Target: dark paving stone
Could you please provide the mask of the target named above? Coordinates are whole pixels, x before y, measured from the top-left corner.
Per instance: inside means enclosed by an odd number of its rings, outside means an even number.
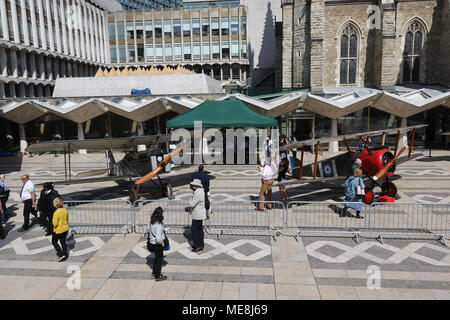
[[[335,258],[339,256],[345,252],[345,251],[342,250],[338,248],[334,247],[330,245],[326,245],[316,250],[318,252],[328,256],[332,258]]]

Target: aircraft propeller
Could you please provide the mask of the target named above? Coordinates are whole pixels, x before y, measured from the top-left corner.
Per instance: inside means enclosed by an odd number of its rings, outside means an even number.
[[[403,147],[397,154],[393,159],[389,160],[389,162],[380,170],[377,173],[373,178],[375,180],[377,180],[383,177],[390,168],[399,157],[406,149],[406,147]]]

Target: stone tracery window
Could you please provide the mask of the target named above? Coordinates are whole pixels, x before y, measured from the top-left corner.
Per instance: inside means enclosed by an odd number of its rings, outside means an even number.
[[[405,37],[405,42],[403,56],[403,74],[402,81],[405,83],[418,82],[420,74],[420,64],[422,56],[421,52],[424,44],[424,27],[416,20],[409,25]]]
[[[340,84],[356,84],[356,79],[358,59],[358,40],[357,29],[351,23],[344,28],[341,38],[340,53]]]

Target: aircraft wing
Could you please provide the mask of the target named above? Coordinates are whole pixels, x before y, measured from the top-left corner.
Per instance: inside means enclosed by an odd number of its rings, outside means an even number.
[[[66,180],[56,181],[52,182],[52,184],[57,185],[71,185],[75,184],[92,183],[98,182],[109,181],[124,180],[132,178],[137,176],[105,176],[107,177],[102,177],[83,179],[78,179]],[[36,186],[41,186],[45,183],[39,183],[41,184],[36,184]]]
[[[304,140],[293,143],[288,144],[281,147],[278,149],[281,151],[294,148],[301,148],[304,144],[304,146],[308,146],[316,144],[317,142],[324,143],[354,139],[370,136],[370,137],[384,135],[382,134],[387,134],[387,135],[396,133],[400,132],[400,134],[409,132],[410,131],[428,126],[429,125],[417,125],[415,126],[406,127],[400,128],[396,128],[384,130],[370,131],[344,135],[342,135],[335,137],[327,137],[315,139]]]
[[[27,147],[25,151],[35,153],[44,152],[73,151],[77,151],[81,149],[94,150],[104,150],[108,149],[117,150],[126,150],[134,146],[142,144],[148,145],[149,144],[153,145],[157,143],[164,143],[170,141],[171,135],[165,135],[137,136],[118,138],[104,138],[96,139],[74,140],[65,140],[42,142],[31,144]]]

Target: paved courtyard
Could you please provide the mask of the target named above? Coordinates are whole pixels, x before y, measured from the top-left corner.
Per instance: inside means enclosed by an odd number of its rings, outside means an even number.
[[[150,279],[153,258],[148,252],[141,234],[77,234],[69,241],[70,259],[59,264],[49,237],[45,237],[42,229],[36,225],[24,233],[16,232],[23,222],[22,205],[19,200],[21,184],[19,177],[28,172],[34,183],[64,179],[64,164],[61,156],[44,155],[20,159],[8,158],[0,159],[0,172],[5,173],[12,190],[8,206],[12,216],[7,223],[8,237],[0,242],[0,299],[225,299],[229,300],[262,299],[450,299],[450,249],[437,240],[425,239],[385,239],[384,245],[371,237],[362,237],[358,243],[349,237],[300,236],[297,241],[293,236],[283,234],[276,238],[248,233],[236,234],[225,234],[219,238],[213,233],[205,233],[205,250],[198,253],[192,253],[189,246],[190,234],[188,228],[181,233],[170,233],[171,250],[165,253],[163,271],[168,277],[168,281],[158,282]],[[431,203],[450,203],[450,152],[434,151],[432,158],[424,157],[403,164],[398,168],[395,182],[400,192],[400,202]],[[258,197],[260,182],[256,166],[206,166],[211,176],[211,191],[213,200],[254,200]],[[56,187],[65,200],[108,199],[127,199],[128,183],[104,182],[100,183]],[[290,199],[310,201],[335,200],[342,199],[342,186],[302,184],[298,183],[288,187]],[[197,167],[177,168],[168,176],[173,184],[176,200],[188,200],[191,193],[185,179]],[[103,154],[73,155],[73,173],[104,167]],[[81,278],[80,287],[76,286],[75,277],[79,273]],[[274,187],[274,200],[279,199],[278,189]]]

